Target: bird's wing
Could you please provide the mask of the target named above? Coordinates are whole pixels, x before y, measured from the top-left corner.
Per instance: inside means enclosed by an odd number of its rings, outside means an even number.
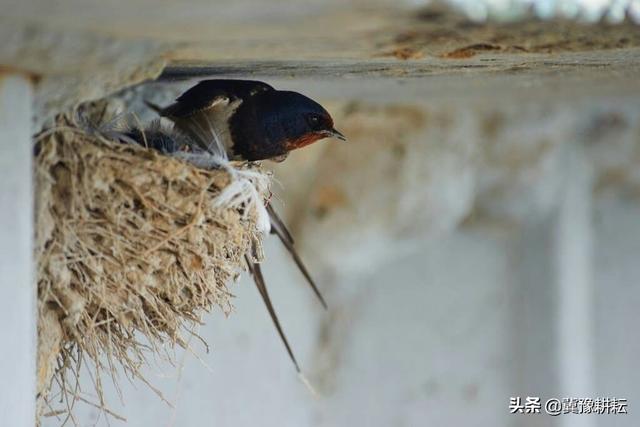
[[[324,308],[327,309],[328,307],[324,299],[315,282],[312,278],[303,262],[299,256],[294,246],[294,241],[292,236],[285,224],[269,203],[266,207],[268,213],[271,221],[271,232],[277,235],[285,247],[291,255],[298,268],[302,273]]]
[[[202,108],[185,117],[167,116],[175,123],[175,127],[181,132],[190,136],[196,146],[222,158],[227,158],[232,144],[229,122],[230,118],[242,102],[242,100],[237,98],[233,99],[222,95],[211,100],[208,106]]]
[[[206,80],[199,83],[185,92],[172,104],[160,111],[160,115],[166,117],[174,122],[178,130],[190,136],[198,147],[217,155],[226,156],[232,142],[228,125],[230,118],[243,101],[262,92],[274,90],[271,86],[259,81],[235,80]]]
[[[271,318],[286,349],[294,365],[297,372],[301,372],[297,361],[282,328],[270,298],[259,264],[252,261],[248,253],[245,257],[246,263],[250,272],[254,279],[257,288],[263,300]]]
[[[185,92],[176,99],[175,103],[164,109],[161,114],[168,117],[177,117],[184,118],[208,109],[217,102],[219,98],[238,99],[245,99],[262,92],[275,90],[272,86],[259,81],[241,80],[219,80],[205,80],[200,82]]]

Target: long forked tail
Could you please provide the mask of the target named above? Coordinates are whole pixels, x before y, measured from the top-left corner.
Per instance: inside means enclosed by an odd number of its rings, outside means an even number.
[[[249,270],[254,279],[257,288],[263,300],[271,318],[289,355],[289,356],[293,363],[297,372],[301,373],[300,368],[282,328],[270,298],[262,273],[260,265],[252,261],[250,256],[246,253],[245,258]]]
[[[269,202],[266,206],[271,222],[271,232],[277,235],[292,257],[298,268],[304,276],[323,306],[326,310],[328,307],[326,302],[318,288],[298,254],[294,246],[294,241],[289,231],[284,223],[275,211]]]

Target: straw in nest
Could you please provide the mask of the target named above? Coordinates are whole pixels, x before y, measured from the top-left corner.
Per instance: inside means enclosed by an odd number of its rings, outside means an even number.
[[[101,391],[101,375],[113,375],[121,368],[127,377],[143,379],[139,370],[151,355],[160,353],[164,344],[187,347],[186,336],[192,334],[203,313],[218,305],[227,314],[230,309],[230,295],[226,284],[236,279],[244,264],[244,256],[251,247],[260,247],[258,204],[224,190],[238,185],[232,171],[199,169],[179,160],[134,145],[115,143],[71,125],[43,134],[37,144],[36,180],[38,315],[38,391],[40,412],[58,413],[51,403],[57,396],[49,392],[53,383],[63,403],[62,411],[73,420],[72,409],[77,400],[94,404],[108,412]],[[248,170],[242,183],[262,198],[268,190],[268,178],[260,170]],[[82,363],[90,365],[97,398],[90,399],[79,383],[78,373]]]

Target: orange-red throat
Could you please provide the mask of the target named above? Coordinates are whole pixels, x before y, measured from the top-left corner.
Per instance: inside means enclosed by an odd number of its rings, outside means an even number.
[[[327,137],[326,135],[320,132],[311,132],[306,134],[301,137],[294,140],[287,141],[287,149],[290,150],[298,149],[304,147]]]
[[[286,146],[288,151],[304,147],[313,143],[319,140],[327,138],[336,138],[341,140],[346,141],[346,137],[341,133],[334,129],[330,131],[325,130],[321,131],[309,132],[301,137],[294,140],[287,141]]]

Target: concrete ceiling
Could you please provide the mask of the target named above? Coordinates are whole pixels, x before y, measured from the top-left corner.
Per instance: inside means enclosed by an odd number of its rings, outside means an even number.
[[[362,0],[317,2],[271,0],[267,2],[238,1],[230,5],[208,1],[192,0],[182,2],[133,0],[124,4],[116,0],[100,1],[63,0],[54,2],[5,0],[0,28],[0,64],[4,69],[28,72],[39,80],[36,111],[40,120],[83,101],[97,98],[161,75],[166,80],[225,75],[288,78],[346,79],[361,78],[404,81],[404,92],[427,94],[442,87],[457,88],[465,95],[477,90],[480,97],[486,85],[500,85],[502,81],[515,87],[543,81],[538,86],[565,86],[564,82],[582,81],[585,85],[637,90],[640,59],[640,28],[630,23],[589,25],[566,21],[545,22],[529,19],[522,22],[478,24],[441,7],[411,8],[406,3],[381,0],[371,2]],[[357,93],[357,85],[351,85],[350,94]]]

